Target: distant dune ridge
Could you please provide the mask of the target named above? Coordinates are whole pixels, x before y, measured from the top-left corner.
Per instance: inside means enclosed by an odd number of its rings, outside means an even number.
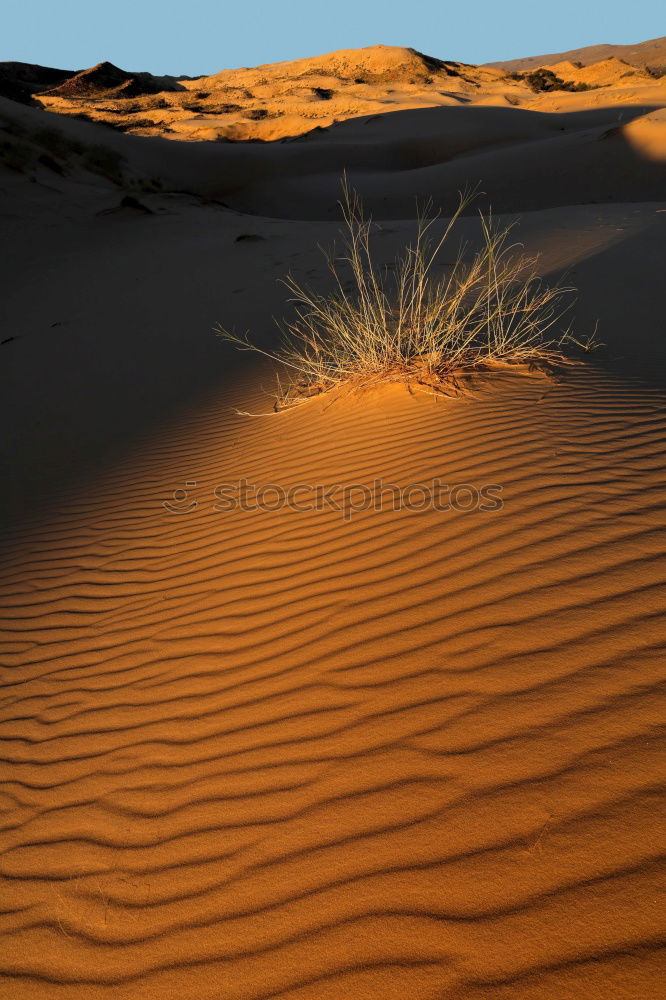
[[[666,36],[657,38],[634,44],[600,44],[561,52],[488,63],[488,66],[508,70],[524,70],[563,61],[579,62],[586,66],[610,58],[614,58],[622,60],[630,65],[643,68],[647,66],[666,70]]]
[[[25,1000],[650,1000],[664,994],[663,726],[666,673],[666,282],[666,80],[611,56],[588,66],[553,60],[535,76],[435,59],[409,49],[375,46],[189,80],[147,77],[107,64],[74,72],[8,62],[0,71],[0,212],[5,252],[0,270],[0,465],[5,472],[0,507],[0,998]],[[395,384],[253,419],[273,403],[271,364],[231,349],[212,333],[218,322],[273,350],[279,336],[273,319],[292,316],[285,275],[327,294],[334,285],[319,248],[339,247],[342,171],[373,216],[370,236],[377,266],[388,270],[415,235],[416,198],[444,214],[432,231],[440,235],[462,189],[480,192],[458,224],[465,262],[483,242],[477,207],[511,230],[547,281],[575,285],[578,299],[566,319],[579,343],[574,365],[553,371],[468,378],[461,397],[438,401]],[[435,264],[445,278],[459,250],[457,242]],[[483,510],[477,501],[487,486],[502,503]]]

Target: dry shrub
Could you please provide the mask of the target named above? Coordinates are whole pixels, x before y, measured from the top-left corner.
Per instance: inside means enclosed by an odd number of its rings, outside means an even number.
[[[457,209],[437,240],[432,232],[439,215],[419,214],[416,237],[389,268],[376,266],[371,253],[372,220],[365,216],[359,196],[344,181],[342,207],[346,228],[343,254],[325,253],[335,290],[322,295],[298,283],[290,274],[284,281],[295,307],[295,318],[281,324],[283,343],[274,353],[219,325],[216,332],[239,349],[254,351],[272,358],[286,373],[286,381],[278,380],[275,412],[295,407],[321,394],[344,388],[361,388],[388,382],[403,382],[408,388],[444,395],[459,395],[471,374],[501,369],[525,372],[563,362],[562,346],[569,335],[555,332],[570,303],[566,301],[573,289],[545,284],[535,273],[536,258],[523,255],[518,245],[509,242],[510,228],[496,229],[491,219],[481,213],[482,247],[466,262],[461,249],[453,264],[444,267],[436,262],[472,196],[462,195]],[[343,267],[351,271],[352,282],[344,282]]]

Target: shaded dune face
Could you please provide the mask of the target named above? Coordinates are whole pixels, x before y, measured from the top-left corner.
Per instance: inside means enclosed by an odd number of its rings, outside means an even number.
[[[19,554],[7,558],[1,601],[5,610],[3,773],[12,820],[0,837],[5,888],[2,973],[13,997],[275,996],[574,997],[581,980],[625,996],[654,992],[657,842],[654,838],[657,690],[664,670],[663,444],[666,427],[662,393],[580,371],[558,384],[512,379],[473,404],[415,401],[397,388],[343,407],[293,414],[285,425],[221,417],[217,400],[98,482],[84,497],[61,497],[62,515],[24,529]],[[442,475],[447,483],[502,483],[504,508],[496,512],[368,511],[355,513],[214,511],[212,490],[233,468],[259,482],[364,482],[375,475],[402,485]],[[197,484],[189,494],[197,509],[175,515],[161,506],[185,468]]]
[[[340,176],[344,170],[372,213],[379,218],[410,218],[417,203],[429,201],[447,214],[455,209],[460,191],[476,189],[489,198],[496,212],[531,211],[558,205],[660,200],[666,183],[665,121],[662,107],[649,104],[624,107],[622,124],[618,125],[616,108],[604,108],[556,113],[489,107],[421,109],[374,116],[342,122],[323,133],[266,154],[260,147],[241,181],[231,183],[221,194],[235,209],[282,218],[334,219],[339,213]],[[479,203],[473,201],[471,211],[476,212]]]

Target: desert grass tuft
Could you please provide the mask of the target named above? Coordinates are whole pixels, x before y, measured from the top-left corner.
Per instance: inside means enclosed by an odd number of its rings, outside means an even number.
[[[480,213],[482,245],[467,261],[461,248],[453,264],[443,265],[437,262],[471,196],[461,195],[458,207],[438,238],[433,235],[438,216],[427,209],[418,216],[416,236],[389,268],[375,264],[371,249],[372,220],[365,215],[359,196],[343,181],[344,250],[341,255],[325,251],[334,291],[321,295],[289,276],[283,279],[295,308],[295,317],[281,324],[283,339],[277,351],[264,350],[245,337],[219,326],[216,332],[235,347],[269,356],[287,374],[284,381],[278,377],[275,413],[298,406],[319,395],[347,388],[357,389],[389,382],[402,382],[410,389],[445,395],[458,395],[474,373],[504,369],[528,372],[565,361],[562,348],[569,334],[556,335],[573,289],[559,285],[547,285],[536,273],[536,258],[527,256],[509,240],[511,228],[496,229],[491,218]],[[345,282],[343,271],[351,274],[351,282]]]

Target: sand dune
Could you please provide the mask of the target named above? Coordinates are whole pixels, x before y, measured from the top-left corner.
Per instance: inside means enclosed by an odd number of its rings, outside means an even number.
[[[661,792],[666,573],[664,340],[664,112],[654,99],[618,107],[594,103],[595,90],[559,96],[588,104],[560,112],[503,107],[414,108],[348,121],[287,143],[209,143],[140,138],[0,99],[0,212],[11,251],[3,267],[0,418],[3,428],[1,658],[0,996],[21,1000],[340,998],[463,1000],[657,997],[663,982],[663,830]],[[599,324],[602,349],[552,376],[478,380],[468,397],[440,402],[393,386],[273,416],[242,418],[233,409],[266,410],[273,372],[212,336],[217,320],[271,342],[288,293],[277,281],[287,270],[323,289],[329,279],[318,247],[336,240],[335,200],[343,167],[375,213],[377,254],[388,263],[413,231],[414,195],[429,193],[445,212],[461,185],[480,182],[500,215],[553,279],[567,272],[580,291],[571,320],[583,338]],[[498,509],[417,509],[376,504],[377,480],[403,489],[437,479],[446,486],[501,487]],[[245,479],[260,485],[322,487],[334,500],[318,509],[216,509],[218,487]],[[470,248],[480,239],[477,218],[461,220],[460,237]],[[361,487],[374,498],[361,510]]]
[[[661,199],[666,179],[666,162],[660,152],[665,133],[662,115],[649,106],[626,108],[629,124],[618,127],[615,109],[557,115],[496,108],[450,108],[396,113],[371,119],[357,119],[334,127],[322,141],[309,143],[306,152],[285,152],[284,163],[297,164],[299,168],[253,179],[247,174],[243,186],[223,193],[229,204],[241,210],[280,217],[331,218],[337,214],[336,198],[341,170],[345,167],[351,180],[378,218],[407,218],[414,213],[415,200],[430,198],[447,212],[454,209],[458,191],[475,185],[489,194],[495,211],[515,212],[559,205]]]
[[[586,66],[610,58],[622,60],[632,66],[662,68],[666,65],[666,36],[657,38],[634,44],[619,45],[605,44],[589,46],[564,52],[489,63],[491,67],[509,70],[524,70],[564,60],[581,63]]]
[[[74,339],[91,325],[111,348],[100,360],[107,379],[125,372],[124,418],[136,425],[149,394],[161,427],[146,430],[102,469],[93,464],[86,479],[52,481],[49,504],[18,527],[4,558],[4,791],[9,821],[2,836],[1,870],[5,879],[3,977],[11,996],[396,996],[577,996],[581,982],[619,997],[655,994],[658,980],[654,755],[663,664],[663,391],[628,373],[577,370],[559,382],[518,379],[490,386],[473,400],[439,404],[397,390],[255,422],[228,414],[231,404],[249,405],[268,373],[241,369],[230,386],[225,352],[194,319],[233,301],[233,287],[252,261],[268,291],[276,262],[306,251],[321,231],[260,225],[263,242],[236,243],[244,218],[185,206],[174,216],[78,223],[106,247],[107,259],[79,259],[76,270],[91,292],[55,355],[47,348],[48,324],[66,262],[59,264],[15,348],[27,352],[37,328],[46,328],[37,362],[52,374],[81,352]],[[498,513],[367,512],[217,512],[213,507],[215,485],[245,475],[256,483],[421,482],[440,475],[449,483],[502,483],[505,508]],[[663,214],[629,208],[542,213],[531,221],[551,268],[575,260],[588,309],[595,309],[596,258],[607,253],[624,276],[660,269],[646,234],[663,241]],[[154,266],[164,282],[177,249],[194,265],[177,298],[192,305],[187,323],[168,298],[154,311],[150,279],[131,293],[134,315],[151,314],[158,339],[149,338],[129,379],[125,360],[136,326],[113,338],[126,303],[99,318],[94,307],[112,258],[122,253],[128,281],[148,247],[160,248]],[[160,382],[180,378],[203,349],[218,382],[164,423],[164,400],[146,383],[144,366],[157,363]],[[71,404],[94,423],[99,448],[114,432],[112,412],[71,384]],[[604,317],[619,352],[631,298],[619,285]],[[198,509],[178,516],[161,506],[188,478]],[[197,303],[197,289],[212,288],[221,238],[236,269]],[[60,440],[58,469],[82,457],[78,440]],[[247,284],[238,307],[244,318],[258,294]]]

